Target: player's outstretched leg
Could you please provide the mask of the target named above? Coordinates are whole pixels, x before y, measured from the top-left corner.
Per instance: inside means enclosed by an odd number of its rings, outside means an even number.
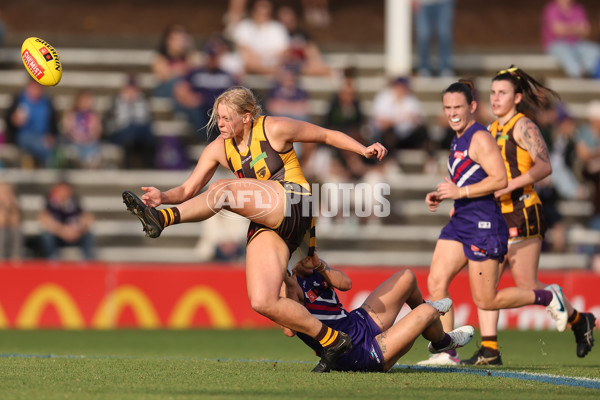
[[[449,342],[445,345],[443,342],[439,343],[434,343],[430,342],[428,346],[428,350],[433,354],[440,353],[462,347],[470,342],[474,335],[474,327],[467,325],[458,328],[448,333],[449,338]]]
[[[337,344],[333,346],[324,349],[319,362],[314,368],[311,372],[321,373],[325,373],[330,371],[335,361],[343,354],[349,351],[352,347],[352,341],[350,337],[346,334],[342,332],[338,332],[339,340]]]
[[[146,206],[140,198],[130,191],[124,191],[122,194],[124,204],[126,205],[127,209],[141,221],[144,231],[148,237],[155,238],[159,237],[163,229],[163,227],[160,222],[158,213],[155,208]]]
[[[575,336],[576,341],[577,345],[577,356],[581,358],[586,356],[590,352],[592,347],[594,343],[593,331],[595,324],[596,319],[594,315],[590,313],[581,313],[582,320],[576,324],[572,325],[572,330]]]

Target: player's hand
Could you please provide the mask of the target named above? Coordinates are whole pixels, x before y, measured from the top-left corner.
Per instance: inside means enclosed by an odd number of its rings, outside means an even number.
[[[154,187],[140,187],[146,193],[142,195],[141,199],[147,206],[152,207],[156,207],[162,204],[161,199],[162,195],[161,191]]]
[[[428,206],[428,207],[431,212],[435,212],[439,206],[441,202],[441,200],[438,196],[437,191],[433,191],[435,192],[430,192],[426,194],[426,196],[425,200]]]
[[[295,336],[295,331],[294,331],[289,328],[285,327],[281,325],[280,326],[285,336],[291,337]]]
[[[512,190],[507,187],[505,188],[504,188],[495,192],[494,195],[495,198],[497,199],[504,195],[512,192]]]
[[[379,143],[375,143],[365,148],[363,152],[363,156],[368,159],[375,158],[377,158],[380,162],[386,154],[387,156],[388,151],[387,150],[384,146]]]
[[[449,199],[460,199],[460,188],[454,183],[445,176],[445,181],[437,185],[437,195],[440,200]]]

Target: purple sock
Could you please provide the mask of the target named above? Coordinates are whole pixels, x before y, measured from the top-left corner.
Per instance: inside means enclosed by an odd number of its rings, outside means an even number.
[[[539,305],[548,306],[552,300],[553,295],[551,291],[540,289],[536,290],[534,290],[535,295],[535,299],[534,303],[535,305]]]
[[[432,346],[436,349],[440,349],[446,347],[451,343],[451,339],[449,335],[446,332],[445,335],[441,342],[433,343],[432,341]]]

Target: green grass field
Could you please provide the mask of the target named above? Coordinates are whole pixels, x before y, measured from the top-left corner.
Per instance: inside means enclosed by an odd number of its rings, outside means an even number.
[[[596,348],[584,359],[576,358],[572,332],[503,331],[499,336],[504,365],[496,368],[468,367],[453,368],[451,373],[406,366],[428,357],[425,339],[419,339],[413,348],[400,362],[404,367],[396,368],[389,373],[346,373],[314,374],[310,371],[319,359],[297,339],[286,338],[279,330],[220,331],[213,330],[162,331],[123,330],[119,331],[0,331],[0,399],[187,399],[206,398],[229,399],[333,399],[344,398],[461,399],[600,399],[600,348]],[[582,379],[594,388],[576,387],[568,384],[581,381],[568,378],[566,383],[548,374]],[[464,358],[470,356],[479,344],[477,335],[473,342],[459,352]]]

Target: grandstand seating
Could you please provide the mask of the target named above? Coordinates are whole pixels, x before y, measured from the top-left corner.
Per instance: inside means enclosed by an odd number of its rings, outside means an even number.
[[[151,184],[165,189],[185,179],[190,171],[126,171],[115,169],[100,171],[69,170],[65,171],[20,169],[18,154],[6,146],[0,147],[0,159],[8,168],[0,169],[0,179],[16,184],[24,215],[24,232],[31,237],[40,232],[35,216],[43,206],[43,195],[53,181],[65,177],[75,185],[85,207],[96,215],[97,221],[94,227],[98,247],[97,258],[110,262],[127,261],[164,262],[168,261],[191,262],[203,261],[196,250],[197,242],[211,234],[204,232],[200,224],[188,224],[172,227],[158,240],[144,239],[139,221],[125,212],[120,193],[125,189],[139,191],[139,186]],[[436,238],[447,217],[450,204],[444,204],[438,213],[433,214],[426,209],[423,198],[443,177],[422,172],[425,155],[420,151],[401,151],[399,157],[403,172],[385,177],[391,186],[392,218],[380,225],[359,226],[353,221],[321,221],[317,228],[321,254],[332,263],[376,265],[429,265]],[[60,51],[65,70],[60,86],[49,89],[59,110],[63,111],[70,107],[77,89],[90,88],[96,95],[96,108],[103,112],[107,110],[113,97],[130,72],[136,72],[143,88],[149,90],[155,83],[150,70],[151,50],[97,49],[67,48]],[[561,93],[576,117],[584,118],[585,104],[600,90],[600,82],[588,80],[573,80],[564,78],[554,60],[543,54],[461,54],[456,57],[456,68],[462,76],[474,77],[477,87],[488,88],[490,76],[497,70],[514,63],[533,73],[547,77],[546,83]],[[569,225],[567,254],[543,254],[541,268],[587,268],[590,257],[578,251],[583,244],[600,244],[600,233],[589,231],[583,227],[591,212],[590,202],[562,201],[560,207]],[[368,112],[374,93],[387,83],[383,72],[384,58],[380,53],[327,52],[326,58],[334,67],[355,66],[359,70],[358,87],[364,110]],[[170,101],[152,97],[151,102],[157,136],[177,135],[189,145],[190,162],[196,159],[203,146],[194,137],[194,133],[183,119],[172,114]],[[0,48],[0,60],[9,67],[0,73],[0,113],[4,113],[14,95],[28,78],[20,63],[18,48]],[[453,78],[414,78],[411,85],[423,103],[430,121],[434,121],[440,110],[440,93]],[[337,81],[327,78],[305,77],[302,82],[311,95],[311,113],[316,122],[325,113],[327,101],[336,89]],[[266,90],[268,82],[262,77],[248,76],[244,83],[260,92]],[[219,169],[216,177],[227,177],[227,172]],[[245,232],[240,232],[240,238],[245,238]]]

